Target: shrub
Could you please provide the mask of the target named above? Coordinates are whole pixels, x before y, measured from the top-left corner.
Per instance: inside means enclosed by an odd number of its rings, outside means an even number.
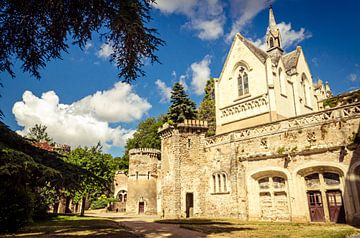
[[[13,232],[17,230],[26,224],[32,221],[32,216],[34,208],[34,197],[31,192],[24,189],[11,187],[6,187],[8,188],[3,187],[0,191],[0,232]]]
[[[116,199],[112,198],[107,198],[106,195],[101,195],[101,196],[96,199],[96,200],[91,203],[91,209],[99,209],[104,208],[110,203],[116,201]]]

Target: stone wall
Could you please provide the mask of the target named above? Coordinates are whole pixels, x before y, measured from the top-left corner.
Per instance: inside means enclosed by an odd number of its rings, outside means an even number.
[[[193,207],[190,215],[197,216],[220,217],[237,217],[241,219],[260,220],[275,220],[310,221],[310,212],[308,206],[307,193],[311,190],[305,182],[305,177],[316,172],[322,181],[312,189],[318,190],[321,195],[324,208],[324,220],[329,221],[331,216],[327,208],[327,191],[339,191],[344,200],[346,220],[351,223],[357,223],[360,212],[358,184],[360,165],[359,146],[354,137],[359,134],[360,104],[353,104],[328,110],[240,130],[210,138],[205,138],[206,123],[198,121],[188,121],[174,126],[166,125],[159,130],[162,141],[162,154],[160,180],[158,190],[161,206],[161,215],[165,217],[187,217],[186,193],[193,193]],[[339,175],[339,183],[330,185],[323,182],[328,173]]]

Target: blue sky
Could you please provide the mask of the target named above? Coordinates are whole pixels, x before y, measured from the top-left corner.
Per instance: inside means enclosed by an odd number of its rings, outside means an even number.
[[[231,0],[227,1],[211,0],[159,0],[152,12],[153,20],[150,25],[158,29],[160,36],[167,43],[156,52],[162,64],[151,65],[145,59],[145,68],[146,75],[130,85],[121,84],[117,76],[117,70],[107,57],[111,50],[111,45],[103,43],[96,37],[87,45],[87,49],[82,51],[76,47],[70,47],[69,54],[63,53],[63,59],[50,62],[45,69],[41,71],[42,79],[38,80],[21,71],[19,62],[15,62],[16,79],[12,79],[6,74],[1,75],[4,87],[1,91],[0,107],[5,115],[4,122],[12,129],[24,134],[35,123],[47,124],[50,136],[56,141],[74,146],[96,144],[98,140],[104,144],[107,151],[116,156],[122,154],[125,141],[132,133],[138,123],[146,117],[158,115],[167,112],[169,91],[173,83],[179,81],[184,83],[191,98],[198,104],[202,98],[202,87],[209,76],[218,77],[229,49],[234,33],[239,32],[261,46],[268,22],[268,0]],[[345,1],[277,0],[272,3],[276,20],[283,33],[282,37],[288,53],[298,45],[302,46],[314,79],[321,79],[329,82],[334,94],[360,88],[360,19],[359,15],[360,1]]]

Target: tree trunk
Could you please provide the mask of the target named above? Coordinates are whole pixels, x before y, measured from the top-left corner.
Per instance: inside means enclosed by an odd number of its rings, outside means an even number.
[[[82,198],[81,208],[80,212],[80,216],[84,216],[85,205],[86,201],[86,197],[84,195]]]

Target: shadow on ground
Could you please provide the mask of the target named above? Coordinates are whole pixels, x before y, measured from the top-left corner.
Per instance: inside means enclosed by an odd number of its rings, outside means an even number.
[[[193,230],[198,232],[202,232],[208,234],[228,233],[232,232],[247,231],[256,230],[256,228],[247,227],[245,226],[241,226],[241,224],[238,224],[234,225],[233,223],[226,221],[217,220],[209,219],[164,219],[163,220],[159,220],[155,221],[158,223],[173,224],[180,225],[180,228],[183,228]]]
[[[50,221],[38,223],[34,225],[25,228],[15,234],[4,235],[0,235],[0,237],[37,237],[45,238],[52,237],[67,237],[71,238],[92,237],[106,237],[110,238],[114,237],[134,238],[138,236],[130,232],[124,227],[117,222],[111,220],[105,219],[91,219],[85,218],[80,220],[70,220]]]

